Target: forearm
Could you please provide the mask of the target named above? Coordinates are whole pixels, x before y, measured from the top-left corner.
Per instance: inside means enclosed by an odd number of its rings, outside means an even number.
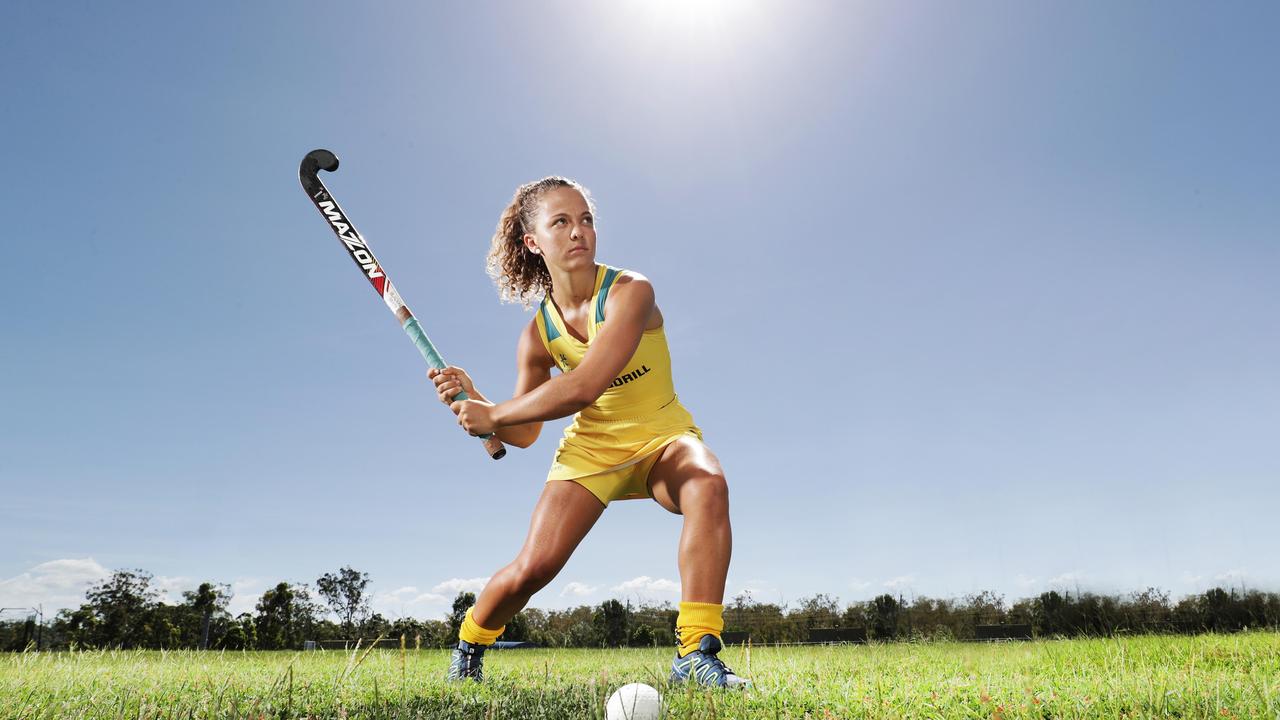
[[[587,407],[596,398],[586,399],[590,392],[583,387],[580,379],[573,377],[573,372],[557,376],[540,385],[529,392],[498,404],[494,408],[494,417],[500,426],[507,428],[529,423],[553,420],[569,416]]]
[[[500,427],[495,433],[503,443],[523,448],[527,448],[535,441],[540,433],[540,427],[536,425],[524,424],[516,424],[508,426]],[[470,399],[493,404],[479,389],[473,387],[473,392],[469,394]]]
[[[508,445],[524,448],[531,446],[537,439],[540,433],[540,428],[535,424],[522,424],[514,426],[499,428],[495,433],[501,441]]]

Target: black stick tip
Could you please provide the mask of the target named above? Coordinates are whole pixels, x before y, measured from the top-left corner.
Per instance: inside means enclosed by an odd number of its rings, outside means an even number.
[[[302,164],[307,165],[313,163],[318,169],[330,172],[335,171],[339,165],[339,161],[336,155],[332,152],[326,149],[317,149],[307,153]]]

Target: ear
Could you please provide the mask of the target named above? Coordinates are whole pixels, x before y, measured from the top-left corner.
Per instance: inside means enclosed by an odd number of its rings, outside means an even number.
[[[521,237],[526,248],[533,254],[540,254],[540,250],[537,245],[536,240],[534,235],[530,233],[526,233]]]

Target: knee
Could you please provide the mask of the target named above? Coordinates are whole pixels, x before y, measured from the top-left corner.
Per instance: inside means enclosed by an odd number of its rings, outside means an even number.
[[[532,595],[550,583],[558,573],[559,567],[554,563],[534,558],[520,558],[515,564],[513,583],[517,592],[524,595]]]
[[[716,473],[692,478],[686,481],[681,493],[681,509],[686,515],[690,512],[717,513],[723,513],[727,514],[729,493],[726,479],[722,474]]]

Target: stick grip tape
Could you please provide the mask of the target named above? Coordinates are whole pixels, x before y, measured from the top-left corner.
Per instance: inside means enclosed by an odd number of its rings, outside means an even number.
[[[446,364],[422,328],[416,317],[410,316],[403,324],[403,328],[429,366],[439,370],[444,369]],[[505,456],[506,452],[505,447],[497,437],[491,434],[479,436],[491,458],[498,460]],[[470,398],[465,391],[459,391],[452,400],[466,400]]]

